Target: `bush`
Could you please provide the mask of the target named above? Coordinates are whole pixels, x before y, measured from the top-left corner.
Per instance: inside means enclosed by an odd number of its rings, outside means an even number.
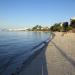
[[[70,26],[68,26],[67,31],[74,29]]]
[[[53,31],[59,31],[60,32],[62,28],[60,24],[61,23],[55,23],[54,25],[50,27],[50,30]]]

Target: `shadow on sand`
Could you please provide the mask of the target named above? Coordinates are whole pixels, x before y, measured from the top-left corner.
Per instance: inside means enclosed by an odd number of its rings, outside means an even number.
[[[57,49],[66,60],[70,62],[73,66],[75,69],[75,60],[74,60],[70,57],[59,47],[52,41],[51,42]]]

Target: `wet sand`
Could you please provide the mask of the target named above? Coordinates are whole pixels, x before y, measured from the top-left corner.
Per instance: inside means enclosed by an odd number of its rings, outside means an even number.
[[[47,46],[43,48],[41,52],[35,56],[33,60],[29,62],[31,63],[27,64],[27,67],[23,67],[25,68],[18,74],[21,75],[75,75],[75,33],[68,33],[63,36],[62,37],[62,33],[56,32],[55,35],[55,37],[51,40]]]

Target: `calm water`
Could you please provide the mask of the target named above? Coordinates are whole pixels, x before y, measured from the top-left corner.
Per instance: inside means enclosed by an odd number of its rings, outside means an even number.
[[[50,35],[50,33],[44,32],[0,32],[0,75],[9,75],[13,72],[17,70],[16,69],[17,65],[19,67],[23,66],[21,64],[26,60],[29,55],[30,55],[34,48],[42,42],[48,39]]]

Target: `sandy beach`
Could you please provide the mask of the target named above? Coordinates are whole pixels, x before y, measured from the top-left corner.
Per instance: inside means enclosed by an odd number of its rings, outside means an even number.
[[[46,47],[44,47],[42,51],[37,55],[35,57],[32,61],[31,60],[29,65],[28,63],[28,66],[22,70],[19,74],[20,75],[75,75],[75,33],[66,33],[63,37],[61,32],[57,32],[56,31],[55,36],[49,43]]]
[[[75,75],[75,34],[73,33],[67,33],[63,36],[62,37],[62,33],[57,33],[59,32],[55,33],[55,37],[54,38],[48,45],[46,52],[46,57],[47,63],[48,75]]]

